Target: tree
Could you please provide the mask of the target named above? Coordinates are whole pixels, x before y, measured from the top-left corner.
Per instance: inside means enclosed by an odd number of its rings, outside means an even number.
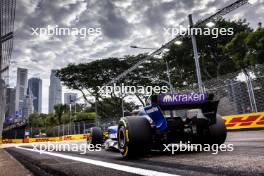
[[[29,126],[27,127],[33,128],[37,128],[44,127],[44,125],[43,120],[38,113],[34,113],[30,114],[30,115],[28,119],[28,124]]]
[[[264,28],[259,28],[254,32],[249,34],[245,40],[245,42],[248,48],[248,59],[252,65],[261,64],[263,64],[264,62]]]
[[[123,100],[123,104],[124,110],[131,111],[135,109],[135,104],[131,102],[129,103],[124,101],[123,98],[115,97],[111,97],[113,98],[106,98],[98,102],[97,103],[97,108],[98,116],[101,116],[99,117],[104,119],[109,118],[117,118],[122,117],[122,102]]]
[[[79,90],[82,94],[84,98],[87,102],[91,103],[88,99],[85,93],[85,90],[94,96],[98,94],[98,87],[96,86],[103,86],[104,84],[112,79],[119,74],[125,69],[123,68],[127,68],[127,64],[121,60],[117,58],[108,58],[110,59],[98,60],[89,63],[76,65],[72,64],[69,65],[65,68],[63,68],[57,72],[57,75],[66,86],[71,89]]]
[[[62,117],[65,111],[66,113],[67,109],[67,106],[62,104],[58,104],[54,106],[55,114],[56,118],[57,117],[59,125],[60,124],[62,124]]]
[[[88,63],[75,65],[71,64],[64,68],[58,70],[57,75],[66,86],[71,89],[79,90],[82,94],[84,98],[88,103],[93,104],[88,99],[85,92],[88,92],[91,96],[95,96],[98,101],[104,98],[102,93],[99,92],[99,87],[103,86],[120,74],[147,56],[144,54],[140,54],[136,56],[125,56],[121,58],[110,58],[98,60]],[[117,85],[121,85],[120,81],[126,85],[132,85],[136,86],[138,85],[143,86],[160,85],[164,85],[164,83],[157,82],[155,83],[151,80],[158,79],[164,75],[165,67],[162,68],[162,65],[159,60],[152,60],[152,62],[143,64],[144,68],[139,68],[135,70],[130,73],[123,79],[118,82],[117,81]],[[137,94],[138,98],[142,101],[142,94]],[[117,95],[111,94],[112,97],[120,96],[126,96],[124,95]]]
[[[233,72],[238,70],[233,61],[228,53],[226,53],[225,46],[228,43],[233,39],[233,35],[219,35],[215,39],[211,32],[211,35],[196,35],[198,50],[200,57],[199,59],[201,68],[202,80],[208,80],[214,78],[218,78],[222,75]],[[169,64],[173,71],[171,73],[172,77],[172,81],[175,87],[179,90],[186,89],[192,89],[197,86],[196,79],[195,65],[193,57],[193,53],[191,39],[187,36],[183,38],[181,45],[173,45],[165,58],[168,60]],[[229,28],[233,28],[234,35],[235,35],[242,32],[249,33],[253,30],[249,26],[249,25],[245,20],[233,21],[234,22],[223,20],[225,19],[221,19],[214,21],[215,25],[214,28],[223,28],[227,29]],[[205,30],[206,26],[202,26],[202,29]]]
[[[48,115],[47,113],[46,120],[45,124],[46,122],[46,127],[53,127],[57,125],[61,125],[60,124],[58,121],[58,120],[54,114],[55,113],[49,113]]]
[[[225,49],[225,50],[230,56],[236,65],[238,69],[246,71],[247,68],[254,66],[258,64],[263,64],[264,62],[264,58],[263,60],[264,54],[264,29],[260,28],[253,32],[243,32],[236,34],[234,38],[228,43],[226,44]]]
[[[81,112],[77,113],[76,117],[76,121],[81,121],[90,120],[94,120],[96,116],[96,113],[94,112]]]

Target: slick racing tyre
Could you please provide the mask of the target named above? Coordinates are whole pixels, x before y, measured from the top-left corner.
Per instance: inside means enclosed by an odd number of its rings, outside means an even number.
[[[220,145],[224,143],[226,139],[227,133],[226,124],[225,126],[224,120],[221,116],[217,115],[216,119],[216,123],[210,126],[209,127],[209,143],[212,144],[216,144]]]
[[[98,144],[102,144],[103,142],[103,133],[101,128],[99,127],[92,127],[91,130],[90,135],[91,135],[88,142],[91,144],[95,145]]]
[[[128,158],[137,157],[141,156],[147,153],[150,149],[151,144],[152,140],[151,126],[149,122],[146,118],[142,117],[134,116],[130,116],[132,117],[124,117],[119,121],[118,130],[118,146],[121,153],[124,158]]]

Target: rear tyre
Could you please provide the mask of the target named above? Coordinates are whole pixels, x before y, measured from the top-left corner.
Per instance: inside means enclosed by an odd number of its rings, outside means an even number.
[[[123,117],[120,121],[118,127],[118,146],[123,157],[125,158],[129,158],[138,157],[146,154],[150,150],[152,139],[152,132],[151,126],[149,122],[146,118],[134,116],[135,117]]]
[[[92,127],[91,130],[91,135],[89,139],[89,143],[94,145],[98,144],[102,144],[103,142],[103,133],[101,128],[99,127]]]
[[[227,130],[226,126],[224,122],[224,120],[221,116],[217,115],[216,119],[216,123],[210,126],[209,127],[209,143],[212,144],[216,144],[220,145],[224,143],[226,139],[227,135]]]

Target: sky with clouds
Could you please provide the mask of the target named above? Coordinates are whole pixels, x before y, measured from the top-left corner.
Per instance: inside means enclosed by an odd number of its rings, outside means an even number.
[[[71,63],[79,63],[90,62],[97,59],[101,59],[109,57],[117,57],[130,54],[136,54],[147,51],[130,48],[130,45],[134,45],[152,47],[157,47],[161,45],[172,38],[164,32],[164,28],[169,27],[188,26],[187,14],[193,13],[194,22],[199,19],[207,17],[226,5],[235,1],[233,0],[131,0],[17,0],[16,8],[15,31],[15,39],[12,60],[10,85],[15,87],[16,77],[16,68],[20,67],[29,69],[29,77],[40,77],[43,81],[43,112],[46,113],[48,109],[48,88],[49,84],[50,70],[64,67]],[[101,35],[91,36],[87,36],[84,40],[77,36],[66,36],[52,37],[32,35],[32,28],[44,28],[48,26],[53,26],[75,28],[101,28]],[[244,18],[247,19],[251,26],[255,28],[261,21],[264,25],[264,0],[255,0],[254,4],[247,4],[224,17],[233,20]],[[64,91],[67,91],[64,87]]]

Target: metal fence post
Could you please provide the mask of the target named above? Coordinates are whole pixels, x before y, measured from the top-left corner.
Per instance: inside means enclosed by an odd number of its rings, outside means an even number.
[[[78,122],[78,134],[81,134],[80,129],[80,122]]]
[[[72,126],[73,124],[73,134],[76,134],[76,128],[75,130],[76,125],[75,127],[75,122],[73,122]]]
[[[84,135],[86,130],[85,127],[85,122],[83,120],[83,127],[84,125],[83,129],[83,133]]]
[[[202,81],[200,68],[199,57],[200,57],[198,53],[197,44],[195,35],[191,35],[192,43],[193,47],[193,51],[195,63],[196,73],[198,84],[200,94],[204,92],[203,83]],[[189,20],[190,28],[191,30],[193,26],[192,14],[189,14],[188,16]]]
[[[249,74],[247,70],[245,70],[244,74],[246,78],[246,83],[247,85],[249,98],[252,112],[257,112],[257,109],[255,97],[252,84],[252,81]]]

